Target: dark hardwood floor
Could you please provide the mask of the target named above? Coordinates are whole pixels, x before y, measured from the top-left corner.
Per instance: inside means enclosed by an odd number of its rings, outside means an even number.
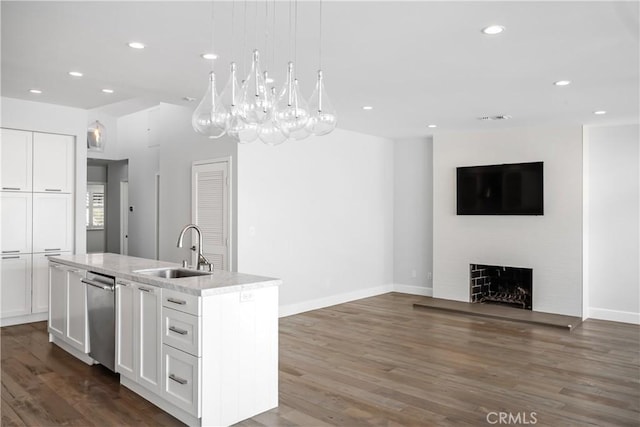
[[[571,332],[557,329],[437,311],[417,310],[412,307],[421,297],[392,293],[280,319],[280,407],[238,424],[245,427],[276,426],[366,425],[385,426],[465,426],[494,425],[486,421],[498,421],[501,412],[522,424],[557,426],[640,426],[640,326],[589,320]],[[1,328],[2,388],[2,426],[107,425],[166,426],[182,424],[120,385],[117,376],[99,366],[89,367],[47,342],[46,323]]]

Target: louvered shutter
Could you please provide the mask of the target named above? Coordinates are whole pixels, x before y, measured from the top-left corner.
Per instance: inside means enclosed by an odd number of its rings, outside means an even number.
[[[199,164],[193,166],[193,203],[194,223],[201,228],[203,235],[203,254],[214,266],[214,270],[229,270],[228,239],[229,235],[228,200],[228,162],[217,162],[213,163]]]

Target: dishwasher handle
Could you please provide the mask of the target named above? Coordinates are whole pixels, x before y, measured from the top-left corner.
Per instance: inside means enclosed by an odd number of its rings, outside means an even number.
[[[114,286],[108,285],[95,281],[83,278],[82,280],[81,278],[81,282],[91,286],[93,286],[97,288],[104,289],[102,290],[113,292],[114,290]]]

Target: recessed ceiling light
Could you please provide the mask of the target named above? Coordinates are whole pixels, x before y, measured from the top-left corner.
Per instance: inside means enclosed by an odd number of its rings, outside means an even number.
[[[217,59],[218,57],[218,55],[213,53],[204,53],[206,54],[202,54],[201,56],[203,59],[212,60]]]
[[[29,92],[33,94],[41,94],[42,92],[41,90],[37,89],[30,89]]]
[[[572,82],[568,80],[560,80],[555,82],[554,81],[554,85],[559,86],[566,86],[570,84]]]
[[[115,90],[106,88],[101,90],[103,91],[101,92],[105,93],[110,94],[114,93],[114,91]]]
[[[505,29],[505,27],[500,25],[492,25],[482,29],[482,33],[489,35],[496,35],[502,33]]]
[[[192,102],[196,100],[196,98],[187,96],[186,96],[182,98],[183,100],[188,102]]]
[[[128,45],[130,48],[137,49],[144,49],[146,45],[140,42],[132,42],[128,43]]]
[[[365,110],[371,110],[374,108],[371,106],[363,106],[362,109]]]
[[[607,111],[603,110],[597,110],[599,111],[594,111],[593,114],[598,115],[603,115],[607,113]]]
[[[84,74],[78,71],[71,71],[68,73],[70,76],[77,77],[82,77],[83,75]]]
[[[426,126],[429,128],[435,128],[438,126],[434,124],[430,124]]]

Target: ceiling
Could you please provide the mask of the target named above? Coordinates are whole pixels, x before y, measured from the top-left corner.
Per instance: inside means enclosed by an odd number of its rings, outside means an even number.
[[[636,122],[639,115],[639,1],[608,2],[469,2],[323,1],[323,67],[328,94],[338,112],[340,128],[393,138],[417,137],[445,131],[562,124],[595,124]],[[99,108],[116,116],[159,101],[195,107],[196,102],[183,101],[183,97],[200,98],[205,91],[210,63],[199,56],[211,50],[211,2],[65,2],[1,1],[1,95],[87,109]],[[263,64],[280,86],[290,54],[289,1],[275,2],[275,35],[269,24],[269,37],[265,51],[265,13],[273,20],[274,2],[214,2],[214,49],[220,58],[214,62],[220,90],[228,78],[228,65],[232,57],[248,72],[250,48],[261,48]],[[318,66],[318,1],[299,1],[297,24],[297,73],[304,96],[311,95]],[[507,28],[501,35],[482,35],[481,28],[497,23]],[[479,121],[479,116],[512,115],[511,120]],[[131,49],[126,44],[138,40],[148,45],[144,50]],[[552,85],[557,80],[571,80],[571,85],[560,87]],[[80,79],[67,75],[73,69],[85,74]],[[32,87],[43,91],[39,95],[28,93]],[[607,110],[607,115],[593,115],[595,110]],[[102,88],[114,89],[113,95],[101,92]],[[374,107],[364,112],[363,105]]]

